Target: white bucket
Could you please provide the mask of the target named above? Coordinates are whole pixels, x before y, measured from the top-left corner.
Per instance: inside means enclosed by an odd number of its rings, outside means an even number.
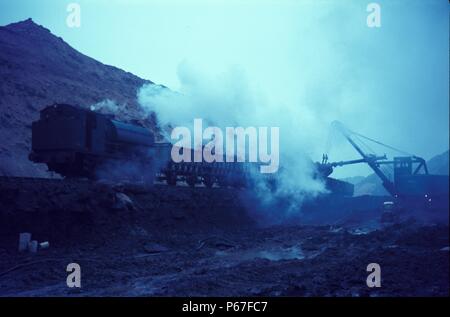
[[[37,240],[33,240],[29,242],[28,247],[29,252],[34,253],[36,253],[38,248],[38,244]]]

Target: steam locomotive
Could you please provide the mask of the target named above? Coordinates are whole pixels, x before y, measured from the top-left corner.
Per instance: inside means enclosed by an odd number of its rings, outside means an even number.
[[[41,110],[39,120],[32,123],[32,150],[28,158],[34,162],[47,164],[48,170],[59,174],[67,178],[84,178],[93,179],[113,177],[138,179],[151,184],[155,178],[166,182],[170,185],[175,185],[179,181],[184,181],[191,186],[201,183],[208,187],[215,185],[226,186],[245,187],[250,180],[249,174],[254,164],[215,162],[211,163],[199,162],[185,162],[175,163],[169,158],[172,147],[171,143],[155,143],[153,133],[144,127],[125,123],[115,120],[110,116],[72,105],[64,104],[54,104]]]
[[[64,104],[54,104],[41,110],[39,120],[32,123],[32,150],[29,156],[30,160],[37,163],[45,163],[49,171],[58,173],[66,178],[84,178],[93,179],[108,178],[124,180],[129,178],[151,184],[157,179],[171,185],[175,185],[179,182],[184,181],[190,186],[201,184],[207,187],[219,186],[224,187],[250,187],[255,180],[252,176],[259,167],[259,163],[236,162],[232,163],[222,162],[184,162],[176,163],[171,160],[172,143],[155,143],[153,132],[143,127],[118,121],[110,116],[72,105]],[[341,195],[349,196],[353,195],[353,185],[324,175],[319,172],[317,177],[322,177],[326,186],[331,192]],[[269,189],[275,189],[277,180],[273,174],[266,174],[262,176],[257,172]]]

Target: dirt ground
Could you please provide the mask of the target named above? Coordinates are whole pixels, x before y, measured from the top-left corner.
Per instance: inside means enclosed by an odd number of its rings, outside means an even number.
[[[254,220],[254,212],[250,217],[240,201],[242,193],[237,190],[156,186],[150,190],[136,186],[115,186],[99,183],[22,179],[1,179],[0,184],[1,195],[0,234],[0,296],[449,296],[449,224],[425,224],[409,219],[399,223],[382,225],[373,221],[343,221],[330,224],[315,225],[294,221],[262,226]],[[50,242],[50,249],[39,250],[37,254],[17,252],[18,234],[25,231],[31,232],[34,240]],[[66,284],[68,263],[78,263],[81,268],[81,288],[69,288]],[[381,288],[369,288],[366,284],[368,263],[378,263],[381,268]],[[372,210],[371,217],[379,217]]]

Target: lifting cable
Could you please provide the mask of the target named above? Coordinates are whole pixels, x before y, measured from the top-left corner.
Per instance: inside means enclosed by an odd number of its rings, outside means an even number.
[[[351,133],[355,135],[380,145],[385,147],[403,154],[409,156],[413,156],[412,154],[394,147],[383,143],[381,142],[365,136],[356,132],[352,131],[348,131]]]
[[[375,155],[376,153],[369,145],[362,140],[360,136],[356,135],[355,135],[362,146],[363,147],[365,148],[365,151],[371,154]]]

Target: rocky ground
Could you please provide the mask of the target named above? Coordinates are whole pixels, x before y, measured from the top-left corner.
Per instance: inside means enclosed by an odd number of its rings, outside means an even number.
[[[449,296],[449,257],[448,224],[422,224],[411,220],[396,224],[371,226],[366,222],[335,221],[333,225],[310,225],[295,221],[285,224],[260,226],[241,205],[242,191],[216,188],[211,189],[203,188],[172,187],[161,185],[148,189],[132,185],[111,186],[107,184],[76,181],[41,180],[4,178],[0,182],[1,197],[0,246],[0,296],[231,296]],[[18,232],[31,231],[35,240],[50,242],[50,247],[35,254],[17,252]],[[369,289],[366,285],[367,265],[373,262],[380,264],[382,273],[382,284],[380,288]],[[66,284],[66,265],[73,262],[81,265],[81,289],[68,288]]]

